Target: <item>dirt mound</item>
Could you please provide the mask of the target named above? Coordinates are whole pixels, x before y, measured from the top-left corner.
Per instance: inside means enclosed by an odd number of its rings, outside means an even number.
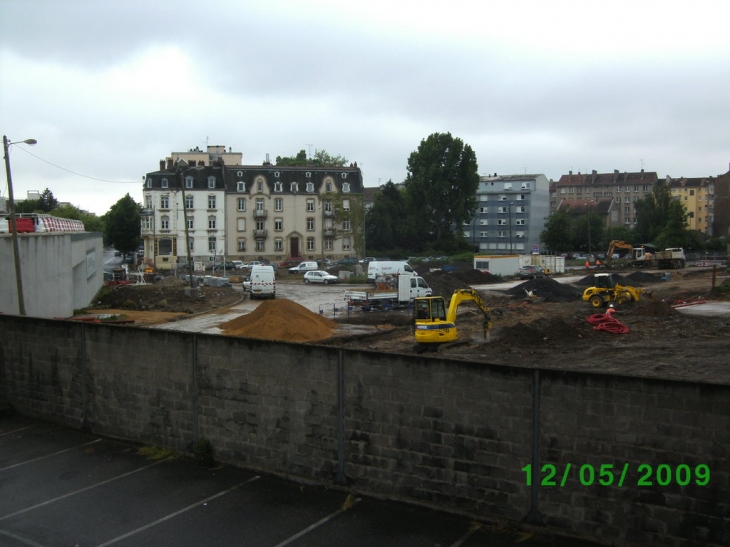
[[[639,300],[641,301],[624,304],[618,307],[619,313],[616,317],[618,318],[622,315],[626,315],[656,317],[666,317],[675,316],[679,314],[677,310],[671,307],[670,303],[662,300],[646,299]]]
[[[496,327],[493,332],[492,344],[513,346],[517,344],[521,346],[528,346],[552,344],[563,345],[572,341],[578,342],[584,337],[589,329],[582,325],[570,324],[560,318],[549,319],[541,318],[527,324],[520,322],[512,326],[501,328]]]
[[[272,340],[303,342],[323,340],[331,337],[336,324],[329,319],[314,313],[299,304],[287,299],[278,299],[263,302],[252,312],[222,324],[220,327],[226,335],[239,336]]]
[[[636,283],[656,283],[660,281],[661,277],[657,275],[639,271],[635,271],[628,275],[623,279],[626,281],[630,281]]]
[[[139,285],[121,285],[114,288],[104,286],[87,309],[106,309],[111,308],[124,310],[178,312],[193,314],[228,306],[241,300],[242,296],[241,292],[229,287],[216,287],[204,286],[200,287],[201,298],[191,298],[185,294],[186,284],[181,280],[171,276],[155,284]]]
[[[531,291],[533,295],[544,299],[549,302],[568,302],[576,300],[581,297],[581,294],[568,285],[561,284],[553,279],[547,278],[539,278],[531,279],[508,290],[507,293],[516,297],[528,297],[527,291]]]

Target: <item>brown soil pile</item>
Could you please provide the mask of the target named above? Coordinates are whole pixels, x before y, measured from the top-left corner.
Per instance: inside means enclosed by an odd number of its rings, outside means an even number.
[[[303,342],[323,340],[331,337],[336,326],[334,322],[327,318],[314,313],[299,304],[287,299],[278,299],[263,302],[252,312],[222,324],[220,327],[226,335],[239,336],[272,340]]]

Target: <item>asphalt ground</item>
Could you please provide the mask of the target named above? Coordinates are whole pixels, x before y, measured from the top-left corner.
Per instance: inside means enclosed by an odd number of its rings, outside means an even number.
[[[141,452],[139,445],[93,435],[0,410],[0,547],[162,546],[167,547],[290,546],[406,547],[549,546],[590,547],[592,543],[506,528],[416,506],[356,496],[343,490],[301,484],[224,465],[209,469],[199,466],[194,459],[180,456],[155,459]]]

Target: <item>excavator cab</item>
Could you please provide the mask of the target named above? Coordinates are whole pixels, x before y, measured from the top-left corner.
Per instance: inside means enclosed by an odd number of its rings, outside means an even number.
[[[441,296],[421,297],[414,299],[414,329],[415,339],[418,344],[433,345],[457,340],[457,330],[455,324],[457,308],[462,301],[473,301],[484,315],[484,322],[485,340],[491,325],[489,310],[475,289],[457,289],[453,294],[447,310],[445,299]]]
[[[415,313],[415,319],[419,321],[430,321],[432,322],[438,320],[445,321],[446,317],[446,311],[444,297],[438,297],[426,297],[416,298],[414,307]]]

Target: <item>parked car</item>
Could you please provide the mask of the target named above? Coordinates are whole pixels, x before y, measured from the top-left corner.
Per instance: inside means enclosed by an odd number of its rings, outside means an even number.
[[[254,266],[261,265],[265,265],[260,261],[252,261],[245,264],[244,264],[243,268],[246,269],[251,270]]]
[[[319,269],[317,262],[309,261],[305,261],[294,267],[289,269],[289,274],[296,274]]]
[[[529,265],[527,266],[520,267],[518,274],[519,274],[520,279],[527,279],[540,278],[545,277],[545,272],[541,266],[535,266]]]
[[[304,260],[301,258],[294,257],[290,258],[285,260],[285,261],[278,263],[278,267],[281,268],[291,268],[299,264]]]
[[[319,270],[314,270],[312,271],[307,271],[303,277],[304,283],[320,283],[327,284],[339,282],[337,276],[331,275],[325,271]]]
[[[358,264],[358,260],[356,258],[352,257],[345,257],[335,262],[335,265],[344,266],[352,266]]]
[[[239,270],[244,269],[244,265],[245,266],[243,262],[239,260],[235,260],[231,262],[235,265],[235,269]]]
[[[329,268],[332,264],[331,260],[330,260],[326,258],[320,258],[316,260],[320,268]]]
[[[219,263],[214,265],[213,270],[216,271],[223,271],[224,269],[231,272],[236,270],[236,266],[234,262],[225,262],[223,263]]]

